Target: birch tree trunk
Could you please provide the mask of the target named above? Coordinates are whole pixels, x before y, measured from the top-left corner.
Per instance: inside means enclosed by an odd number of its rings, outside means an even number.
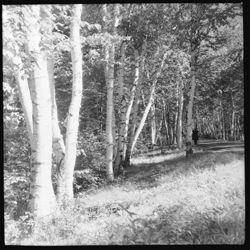
[[[33,153],[35,149],[33,135],[33,130],[32,111],[32,106],[31,95],[29,87],[27,78],[25,78],[23,77],[23,73],[21,69],[23,67],[19,67],[18,71],[17,69],[16,71],[15,78],[17,83],[19,94],[19,98],[21,102],[23,113],[24,111],[24,116],[29,139],[30,147],[30,153],[31,155],[29,165],[30,163],[30,168],[32,165],[32,151]]]
[[[191,28],[191,38],[190,42],[191,48],[191,87],[189,95],[188,111],[187,116],[187,130],[186,143],[190,144],[189,153],[187,150],[187,154],[192,152],[192,138],[193,118],[193,103],[195,91],[196,83],[196,66],[198,53],[199,45],[199,41],[196,34],[197,34],[197,29],[199,29],[199,18],[202,14],[202,9],[201,7],[197,5],[195,10],[194,11],[192,6],[191,12],[193,24]]]
[[[113,43],[105,46],[105,63],[106,61],[105,70],[105,75],[107,87],[107,106],[106,127],[107,144],[106,159],[106,168],[107,180],[111,182],[114,180],[113,167],[113,136],[112,127],[113,121],[112,123],[113,113],[113,99],[114,77],[114,60],[115,48]],[[103,15],[104,27],[104,31],[107,32],[108,18],[108,13],[106,4],[104,4],[103,7]]]
[[[136,49],[134,53],[135,57],[135,76],[134,81],[130,94],[130,101],[129,101],[125,117],[124,137],[124,142],[125,140],[123,151],[123,157],[125,157],[126,152],[127,148],[128,138],[127,140],[128,134],[128,130],[129,126],[130,116],[136,93],[136,89],[139,84],[140,71],[139,66],[139,54],[137,50]]]
[[[114,106],[114,99],[113,101],[113,109],[112,116],[113,114],[112,121],[112,129],[113,145],[113,161],[115,161],[117,151],[116,138],[117,131],[116,130],[116,120]],[[115,82],[115,79],[114,80]]]
[[[149,100],[147,105],[144,111],[143,115],[139,124],[136,131],[131,144],[131,148],[129,147],[126,152],[126,156],[124,165],[127,167],[130,165],[130,159],[136,143],[139,136],[145,123],[147,117],[153,102],[154,102],[156,85],[159,77],[161,73],[162,69],[164,65],[165,59],[167,55],[167,53],[165,53],[162,60],[159,68],[157,71],[151,87]]]
[[[124,141],[125,141],[123,149],[123,155],[125,161],[125,157],[127,149],[127,145],[131,142],[131,138],[128,138],[128,132],[130,117],[134,100],[136,96],[137,90],[141,83],[142,74],[144,70],[145,55],[146,51],[147,42],[144,42],[142,45],[142,51],[140,57],[138,50],[135,49],[134,53],[135,59],[135,75],[133,87],[132,87],[130,95],[131,96],[130,99],[127,109],[125,118],[125,122]],[[137,110],[137,104],[138,98],[136,98],[136,104],[135,106]],[[129,134],[132,135],[132,134],[133,133]]]
[[[130,142],[133,137],[135,133],[136,129],[138,125],[139,119],[138,115],[138,111],[139,105],[141,101],[140,100],[140,84],[137,88],[135,98],[134,105],[133,109],[131,113],[132,117],[130,126],[129,127],[131,128],[131,132],[129,137],[128,140],[130,140]],[[140,78],[140,83],[142,79],[141,80],[141,75]],[[140,72],[142,72],[141,70]]]
[[[24,116],[30,144],[31,148],[31,152],[34,148],[33,137],[33,132],[32,111],[32,104],[31,95],[28,82],[28,78],[25,75],[25,73],[23,69],[24,67],[23,63],[20,56],[20,52],[17,46],[17,51],[15,50],[12,51],[14,57],[12,62],[15,68],[14,71],[14,77],[16,81],[18,89],[18,95],[21,102],[23,113],[24,111]]]
[[[16,71],[15,78],[17,83],[19,94],[19,98],[21,102],[22,106],[22,111],[23,109],[26,125],[26,126],[28,133],[30,145],[32,151],[34,149],[33,132],[32,111],[32,103],[30,94],[30,90],[28,84],[27,78],[23,78],[21,71],[21,69]]]
[[[58,116],[57,112],[57,108],[55,90],[54,71],[54,62],[53,58],[48,58],[47,64],[48,68],[49,81],[52,101],[52,122],[53,142],[53,152],[55,156],[56,163],[59,164],[61,163],[64,157],[65,153],[65,147],[62,134],[61,133],[59,126]]]
[[[237,113],[236,120],[236,137],[235,135],[237,141],[238,140],[240,139],[240,126],[239,117],[239,113]]]
[[[173,138],[172,123],[170,115],[171,115],[171,111],[169,106],[168,104],[166,117],[167,123],[168,135],[169,141],[168,139],[169,145],[172,145]]]
[[[65,154],[65,146],[61,132],[59,126],[58,116],[57,112],[57,108],[55,92],[54,71],[54,63],[53,58],[48,58],[48,62],[47,60],[48,66],[47,68],[48,72],[50,85],[50,89],[52,100],[52,120],[53,146],[53,152],[55,157],[55,161],[57,166],[57,186],[56,193],[57,199],[60,203],[63,192],[65,183],[64,182],[64,178],[63,176],[65,175],[63,167],[63,161]]]
[[[156,143],[156,125],[155,110],[155,104],[153,103],[151,107],[151,139],[152,145],[155,145]]]
[[[31,182],[30,191],[31,189],[30,209],[34,215],[40,217],[46,216],[50,214],[56,206],[56,203],[52,185],[51,175],[52,159],[52,134],[51,111],[51,99],[49,82],[47,68],[47,62],[46,53],[40,50],[39,43],[40,45],[41,40],[39,20],[40,14],[40,5],[28,6],[29,13],[26,20],[29,25],[28,40],[28,49],[31,55],[32,54],[34,59],[33,68],[31,75],[32,84],[31,85],[32,89],[31,92],[32,102],[33,130],[34,148],[32,156]]]
[[[133,142],[133,138],[135,134],[136,128],[138,121],[138,107],[140,100],[139,96],[140,92],[139,85],[136,91],[135,103],[133,109],[131,116],[132,114],[131,124],[130,122],[128,131],[127,140],[127,145],[126,156],[127,158],[127,154],[131,154],[131,151]],[[127,161],[124,163],[127,164]],[[125,167],[127,166],[126,164]],[[126,161],[126,158],[125,159]]]
[[[178,101],[178,117],[177,134],[177,145],[179,149],[182,148],[182,123],[183,107],[183,99],[184,101],[183,92],[183,83],[181,78],[180,81],[178,83],[179,92]]]
[[[191,88],[189,96],[188,110],[187,119],[187,136],[186,141],[192,143],[192,135],[193,121],[192,117],[193,111],[193,102],[195,90],[196,82],[196,77],[195,60],[195,52],[191,52]]]
[[[156,132],[156,140],[155,138],[156,144],[158,144],[161,148],[163,145],[164,137],[162,133],[161,134],[162,128],[162,126],[164,118],[164,114],[162,113],[161,119],[159,125],[159,126]]]
[[[118,103],[121,103],[121,106],[119,106],[118,111],[118,135],[117,152],[114,166],[118,171],[119,172],[119,167],[122,163],[124,159],[123,156],[123,147],[125,140],[124,136],[125,128],[125,122],[126,106],[126,102],[123,90],[124,80],[124,71],[125,51],[125,44],[124,41],[121,45],[120,52],[121,59],[120,62],[118,74],[118,87],[119,85],[118,94]]]
[[[72,90],[72,97],[68,113],[67,122],[67,127],[65,149],[65,155],[61,172],[64,173],[60,179],[61,183],[59,183],[57,191],[57,197],[59,202],[66,200],[70,200],[74,198],[73,189],[73,179],[74,169],[76,157],[77,143],[77,139],[79,124],[79,113],[81,105],[82,93],[82,54],[81,49],[80,30],[80,26],[82,9],[82,5],[76,4],[72,6],[73,12],[71,24],[70,31],[72,46],[71,52],[72,62],[73,79]]]
[[[224,112],[222,104],[222,102],[220,99],[221,117],[220,115],[221,120],[220,118],[221,122],[222,134],[222,139],[225,140],[226,140],[225,126],[224,117]]]
[[[165,131],[166,137],[166,143],[169,144],[169,132],[167,118],[166,104],[164,99],[163,102],[163,113],[164,125],[166,132]]]
[[[178,100],[177,98],[176,109],[174,119],[173,135],[173,144],[177,144],[177,133],[178,119],[178,115],[179,105]]]
[[[235,132],[234,134],[235,126],[235,108],[234,103],[233,96],[231,97],[232,99],[232,112],[231,125],[231,129],[230,127],[231,131],[230,137],[232,137],[229,139],[233,140],[234,138],[234,136]]]

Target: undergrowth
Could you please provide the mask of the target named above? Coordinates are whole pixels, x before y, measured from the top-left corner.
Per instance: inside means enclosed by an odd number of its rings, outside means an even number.
[[[5,215],[5,243],[23,245],[101,245],[160,244],[243,244],[245,237],[245,200],[244,177],[244,156],[234,153],[216,153],[212,154],[198,154],[188,159],[182,158],[163,162],[157,164],[134,166],[134,171],[130,170],[125,178],[116,184],[105,186],[100,190],[96,190],[91,193],[82,192],[75,200],[73,204],[69,204],[66,208],[62,209],[60,214],[55,214],[50,218],[46,220],[35,222],[28,215],[22,216],[17,222]]]

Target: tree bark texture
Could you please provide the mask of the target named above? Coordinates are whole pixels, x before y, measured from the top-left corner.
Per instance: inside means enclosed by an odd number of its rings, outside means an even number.
[[[82,9],[82,5],[76,4],[72,6],[73,12],[70,30],[70,33],[72,45],[71,53],[72,63],[73,80],[72,89],[72,97],[69,109],[67,116],[67,127],[65,149],[65,155],[62,168],[61,170],[64,174],[60,180],[63,183],[58,183],[57,196],[59,202],[63,200],[70,200],[74,198],[73,189],[73,177],[76,158],[77,144],[77,139],[79,124],[79,113],[81,105],[82,93],[82,54],[81,49],[80,30],[80,26]]]
[[[191,88],[189,96],[188,110],[187,119],[187,136],[186,141],[192,142],[192,135],[193,121],[192,117],[193,111],[193,102],[195,90],[196,82],[196,76],[195,61],[194,56],[195,58],[195,53],[193,52],[191,52]]]
[[[140,71],[139,66],[140,65],[139,60],[139,55],[138,50],[135,50],[134,54],[135,56],[135,76],[134,81],[130,94],[130,99],[127,108],[125,119],[124,137],[124,142],[125,140],[123,151],[123,155],[125,156],[127,148],[128,138],[128,132],[130,117],[131,112],[135,97],[136,91],[136,89],[139,84]]]
[[[123,147],[125,139],[124,137],[125,123],[126,106],[126,102],[123,90],[124,82],[124,71],[125,51],[125,44],[123,41],[120,48],[120,61],[118,73],[118,104],[122,104],[118,106],[118,133],[117,152],[114,166],[117,170],[122,163],[124,159],[123,156]]]
[[[19,97],[22,105],[22,111],[23,109],[26,125],[26,126],[28,133],[30,145],[32,151],[34,148],[33,135],[33,131],[32,112],[32,103],[30,93],[30,91],[27,79],[22,77],[21,69],[16,71],[15,77],[17,84],[19,93]]]
[[[29,24],[28,45],[29,52],[32,53],[35,61],[33,64],[33,70],[31,74],[32,86],[32,90],[31,92],[33,109],[32,113],[33,119],[33,130],[34,148],[32,156],[31,183],[30,189],[31,191],[30,208],[34,215],[40,217],[46,216],[50,214],[56,206],[55,198],[53,190],[51,177],[52,157],[52,134],[51,111],[51,99],[49,82],[47,68],[47,62],[46,53],[40,50],[39,44],[41,40],[39,20],[40,14],[40,5],[29,6],[30,13],[27,19]]]
[[[114,77],[114,59],[115,49],[114,44],[113,44],[108,43],[105,47],[105,63],[106,61],[105,70],[105,74],[107,89],[107,106],[106,127],[107,144],[106,157],[106,170],[107,180],[111,182],[114,180],[113,167],[113,133],[112,129],[113,121],[112,123],[113,117],[113,99]],[[108,12],[106,4],[104,4],[103,7],[103,15],[104,27],[104,31],[107,31],[107,24]]]
[[[152,145],[155,145],[156,143],[156,124],[155,109],[155,104],[153,103],[151,107],[151,122],[150,120],[151,124],[151,141]]]
[[[49,80],[50,84],[50,88],[52,100],[52,122],[53,142],[53,152],[55,156],[55,160],[58,165],[62,161],[64,157],[65,153],[65,147],[62,134],[61,133],[59,125],[57,110],[56,98],[55,91],[54,71],[54,62],[53,58],[48,58],[48,63],[47,61]]]
[[[167,55],[167,51],[164,55],[160,65],[156,73],[150,90],[150,94],[148,103],[144,111],[143,115],[139,124],[137,128],[134,136],[132,140],[132,142],[131,149],[127,150],[129,152],[126,152],[125,166],[129,166],[130,164],[130,159],[134,149],[135,145],[140,134],[144,125],[149,112],[153,102],[154,102],[156,85],[159,77],[161,73]]]
[[[177,133],[177,146],[178,148],[182,148],[183,139],[182,136],[182,123],[183,107],[183,99],[184,101],[183,92],[183,83],[181,78],[180,81],[178,83],[179,92],[178,99],[178,116]]]

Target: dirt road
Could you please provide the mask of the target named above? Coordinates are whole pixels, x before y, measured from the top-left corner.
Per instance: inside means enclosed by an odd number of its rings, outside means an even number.
[[[206,151],[214,151],[225,152],[229,151],[234,152],[240,152],[238,151],[244,152],[244,142],[238,141],[227,141],[217,140],[219,141],[213,140],[200,140],[199,142],[198,140],[198,145],[193,147],[199,149]]]

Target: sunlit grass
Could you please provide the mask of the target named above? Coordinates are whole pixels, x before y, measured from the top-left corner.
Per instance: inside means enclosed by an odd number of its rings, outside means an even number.
[[[205,154],[197,154],[188,159],[182,157],[159,163],[158,164],[150,162],[138,164],[127,170],[125,180],[89,194],[84,193],[75,200],[75,204],[68,205],[61,216],[56,216],[48,223],[40,222],[36,227],[32,237],[13,237],[9,244],[14,243],[33,245],[80,245],[133,244],[243,244],[245,236],[245,194],[244,155],[229,153]],[[8,222],[9,227],[15,223]]]

